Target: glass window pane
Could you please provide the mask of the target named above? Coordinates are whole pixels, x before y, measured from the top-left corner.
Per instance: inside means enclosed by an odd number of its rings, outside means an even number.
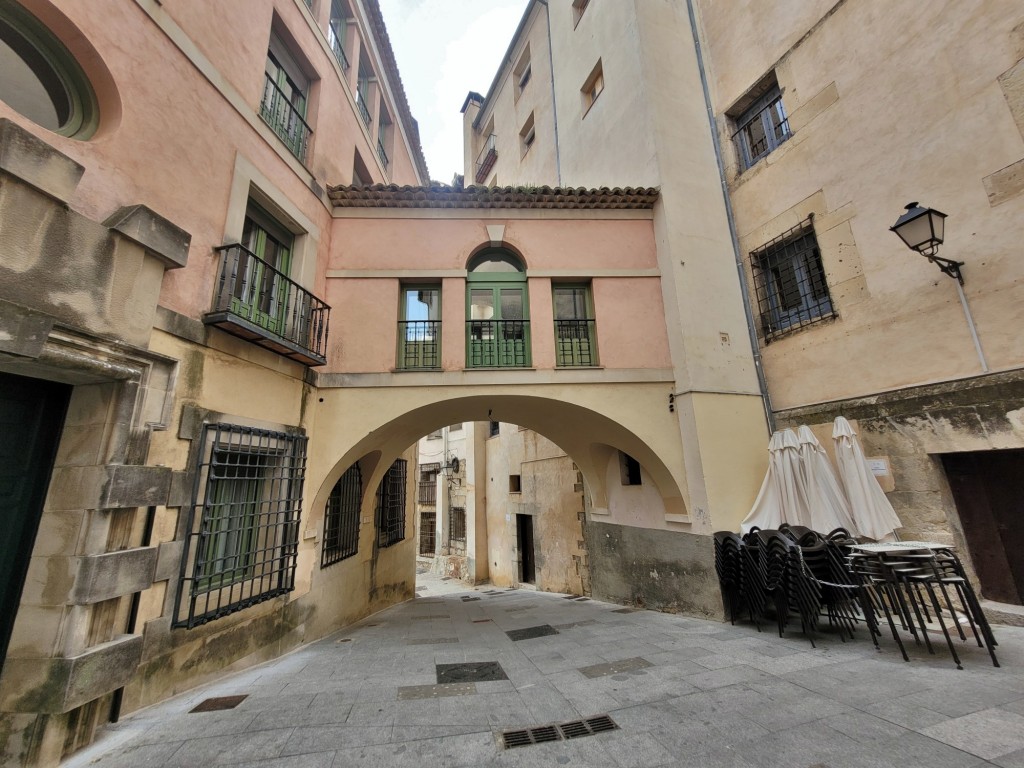
[[[470,319],[475,320],[487,320],[494,318],[494,294],[492,289],[471,289],[471,296]]]
[[[586,289],[582,287],[574,287],[570,288],[554,288],[554,319],[559,320],[568,320],[587,319]]]
[[[523,295],[521,289],[516,288],[514,289],[501,289],[501,319],[506,320],[520,320],[524,319],[523,306]]]
[[[56,132],[69,120],[71,112],[70,100],[62,78],[42,54],[17,31],[0,19],[0,97],[15,110],[43,127]]]
[[[440,320],[440,293],[438,289],[411,288],[405,290],[404,319],[408,321],[428,321]]]

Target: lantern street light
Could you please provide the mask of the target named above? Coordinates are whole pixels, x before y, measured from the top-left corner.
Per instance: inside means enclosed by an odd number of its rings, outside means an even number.
[[[908,247],[924,256],[931,262],[937,265],[943,273],[958,280],[956,286],[967,324],[978,358],[983,373],[987,373],[989,369],[980,342],[967,299],[963,289],[964,282],[960,267],[965,266],[963,262],[937,256],[938,247],[944,242],[944,221],[947,215],[931,208],[921,208],[917,202],[912,202],[906,205],[906,212],[900,216],[890,230],[899,236]]]
[[[917,202],[912,202],[906,205],[906,211],[890,229],[910,248],[926,257],[930,261],[936,264],[943,273],[958,280],[962,286],[964,282],[960,269],[965,263],[937,256],[938,247],[944,242],[944,221],[946,214],[930,208],[921,208]]]

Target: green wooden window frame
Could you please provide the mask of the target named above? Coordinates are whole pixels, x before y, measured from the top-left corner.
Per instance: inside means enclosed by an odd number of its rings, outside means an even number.
[[[441,285],[437,283],[424,283],[422,284],[402,284],[400,301],[397,340],[397,360],[396,367],[400,370],[439,370],[441,366],[441,334],[442,328]],[[412,316],[410,301],[414,302],[418,301],[427,307],[426,317]],[[434,301],[423,301],[420,297],[426,293],[434,293]]]
[[[488,249],[475,256],[468,264],[466,300],[466,368],[519,368],[531,366],[531,335],[529,319],[529,301],[528,280],[524,265],[515,255],[503,249]],[[480,317],[484,309],[490,309],[489,317]]]
[[[557,284],[552,286],[552,296],[557,367],[593,367],[599,364],[597,349],[596,326],[592,292],[590,284]]]

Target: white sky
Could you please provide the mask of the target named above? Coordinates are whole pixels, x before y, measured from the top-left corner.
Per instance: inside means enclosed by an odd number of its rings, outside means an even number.
[[[527,4],[527,0],[379,0],[412,113],[419,123],[421,141],[432,179],[449,184],[454,174],[463,172],[462,117],[459,111],[468,92],[472,90],[485,95]]]

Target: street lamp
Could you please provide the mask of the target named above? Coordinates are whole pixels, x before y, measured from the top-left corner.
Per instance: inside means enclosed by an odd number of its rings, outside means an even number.
[[[960,269],[965,263],[936,256],[939,247],[944,241],[944,221],[946,214],[930,208],[921,208],[917,202],[912,202],[906,205],[906,211],[889,230],[899,236],[908,247],[924,256],[931,262],[936,264],[944,274],[957,279],[961,286],[964,282]]]
[[[989,370],[966,297],[963,290],[964,280],[960,269],[965,263],[937,256],[938,247],[944,242],[944,222],[946,214],[930,208],[921,208],[917,202],[912,202],[906,205],[906,212],[900,216],[890,230],[899,236],[908,247],[924,256],[931,262],[937,265],[943,273],[957,280],[957,290],[971,337],[983,372],[987,373]]]

